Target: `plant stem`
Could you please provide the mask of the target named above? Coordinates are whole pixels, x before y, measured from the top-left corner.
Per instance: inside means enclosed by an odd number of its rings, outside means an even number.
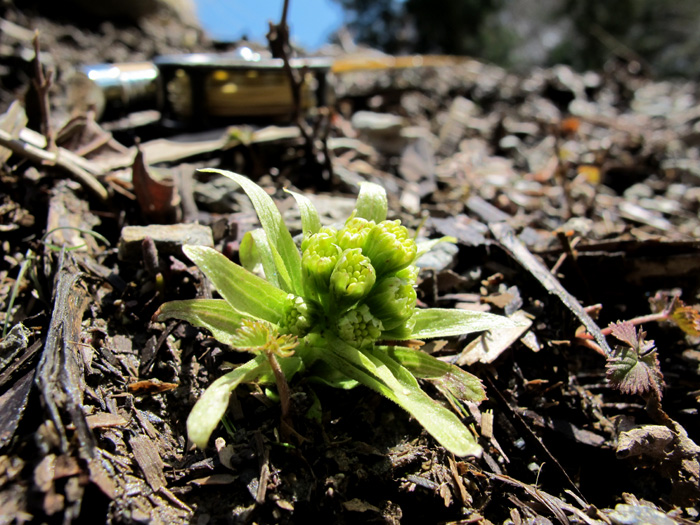
[[[669,316],[669,312],[665,310],[662,312],[636,317],[627,321],[635,326],[651,322],[658,322],[667,320]],[[577,335],[578,340],[579,339],[593,340],[593,336],[586,332]],[[601,330],[601,332],[605,337],[611,334],[614,326],[610,326]]]
[[[285,376],[275,355],[270,351],[265,351],[271,368],[273,372],[280,397],[281,411],[281,416],[283,421],[286,421],[289,415],[290,401],[291,396],[289,387]]]

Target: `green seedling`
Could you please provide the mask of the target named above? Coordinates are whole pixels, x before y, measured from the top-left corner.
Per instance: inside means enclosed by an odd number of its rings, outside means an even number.
[[[241,244],[239,266],[211,248],[185,245],[183,251],[209,279],[222,298],[185,300],[164,303],[158,314],[158,320],[176,318],[208,330],[219,342],[254,355],[249,361],[214,381],[201,396],[188,417],[187,429],[190,440],[203,449],[228,408],[230,393],[245,381],[277,386],[284,420],[287,382],[300,373],[334,387],[348,389],[360,384],[373,389],[409,412],[443,447],[458,456],[478,455],[481,451],[475,437],[453,412],[427,395],[419,385],[418,379],[433,381],[441,392],[457,401],[481,402],[486,396],[480,380],[458,367],[429,356],[407,341],[458,335],[513,326],[507,318],[485,313],[450,309],[418,309],[416,303],[417,259],[442,239],[417,244],[400,221],[387,221],[387,198],[384,189],[373,183],[362,183],[354,212],[340,230],[322,226],[316,209],[307,197],[290,191],[301,211],[303,238],[300,252],[272,199],[264,190],[242,175],[220,170],[205,170],[229,177],[241,186],[253,203],[262,227],[246,235]]]
[[[611,335],[624,345],[616,345],[611,355],[606,355],[605,351],[593,342],[593,336],[584,332],[577,334],[578,342],[596,351],[607,358],[607,377],[612,387],[628,394],[653,395],[657,400],[661,400],[664,383],[659,365],[658,352],[653,341],[646,340],[646,334],[640,325],[652,322],[669,323],[676,325],[690,337],[700,337],[700,313],[697,306],[686,305],[680,300],[679,296],[665,292],[658,292],[650,301],[654,313],[611,324],[599,332],[605,336]],[[637,332],[635,326],[640,326]]]
[[[653,341],[646,339],[646,333],[640,328],[636,332],[633,322],[625,321],[611,324],[609,328],[611,335],[624,344],[616,345],[613,354],[608,360],[606,366],[608,379],[613,387],[624,393],[646,395],[649,391],[660,401],[664,382],[659,366],[658,354]]]

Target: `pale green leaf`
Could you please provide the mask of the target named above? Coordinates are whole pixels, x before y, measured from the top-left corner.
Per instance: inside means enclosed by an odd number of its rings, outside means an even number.
[[[269,242],[278,252],[289,276],[294,293],[302,295],[301,266],[301,255],[290,234],[277,207],[271,197],[259,186],[246,177],[229,171],[211,168],[207,168],[200,171],[220,174],[233,180],[240,185],[252,202],[261,224],[267,235]]]
[[[241,322],[244,317],[236,311],[223,299],[195,299],[168,302],[162,305],[158,311],[158,321],[173,318],[185,321],[197,327],[206,329],[220,342],[232,346],[233,333],[239,328]]]
[[[261,229],[256,229],[246,233],[240,247],[239,256],[244,267],[250,270],[250,265],[258,261],[262,266],[266,280],[275,286],[282,289],[287,292],[293,292],[292,287],[287,269],[279,254],[273,245],[269,243],[265,231]]]
[[[252,235],[252,232],[248,231],[244,235],[240,242],[238,254],[241,265],[247,270],[258,275],[264,275],[262,261],[255,242]],[[272,281],[271,280],[272,284],[277,284]]]
[[[384,347],[389,354],[416,377],[432,381],[449,392],[461,401],[469,401],[477,403],[486,399],[486,394],[480,379],[457,366],[442,361],[420,350],[404,347],[395,346],[391,347]]]
[[[208,247],[189,245],[183,247],[183,251],[212,282],[215,288],[234,310],[245,316],[269,321],[277,325],[283,314],[287,294],[264,279],[253,274],[241,266],[234,263],[215,250]]]
[[[253,381],[266,372],[269,366],[266,356],[260,355],[214,381],[205,391],[194,406],[187,419],[187,430],[190,441],[200,448],[205,448],[213,431],[218,425],[227,409],[231,393],[240,383]]]
[[[323,361],[318,361],[309,371],[309,380],[313,382],[318,382],[334,388],[348,390],[356,387],[359,383],[355,380],[349,378],[343,374],[336,368]]]
[[[475,438],[463,424],[456,415],[435,401],[422,391],[415,378],[407,369],[403,367],[383,350],[375,347],[369,347],[359,350],[334,337],[328,344],[326,350],[320,354],[320,358],[339,370],[343,374],[380,393],[406,410],[443,446],[449,451],[459,456],[480,455],[482,449],[476,442]]]
[[[465,310],[433,308],[429,309],[417,309],[412,319],[416,322],[409,339],[421,339],[454,336],[489,330],[490,331],[513,328],[515,324],[506,317],[488,313]]]
[[[396,397],[395,402],[410,413],[444,448],[458,456],[480,456],[482,451],[476,440],[475,436],[468,430],[455,414],[428,396],[420,387],[411,372],[402,366],[379,347],[368,347],[364,352],[371,355],[385,366],[376,368],[381,373],[380,377],[391,388]]]
[[[360,189],[355,208],[356,212],[356,216],[378,223],[386,219],[388,207],[387,197],[384,188],[376,184],[368,182],[361,182]]]
[[[285,189],[286,192],[291,194],[294,198],[300,211],[304,239],[318,232],[321,228],[321,221],[317,210],[310,199],[299,193]]]

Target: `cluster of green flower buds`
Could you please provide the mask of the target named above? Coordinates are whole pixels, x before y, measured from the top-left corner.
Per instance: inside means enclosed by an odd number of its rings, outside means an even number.
[[[314,312],[302,297],[292,294],[288,294],[286,300],[285,315],[279,324],[285,333],[291,334],[297,336],[302,337],[309,333],[314,324]]]
[[[380,338],[383,326],[380,320],[372,314],[369,308],[366,304],[361,304],[347,312],[337,320],[336,329],[337,333],[341,339],[354,346],[360,348],[364,346],[372,344]]]
[[[340,338],[356,346],[371,344],[385,336],[394,338],[411,333],[411,321],[416,303],[415,285],[418,271],[412,264],[417,257],[417,245],[399,220],[376,222],[352,216],[339,231],[327,227],[305,238],[302,244],[302,272],[305,300],[291,295],[289,312],[281,324],[289,334],[302,335],[311,325],[312,312],[322,312],[327,320],[326,327],[335,331]]]

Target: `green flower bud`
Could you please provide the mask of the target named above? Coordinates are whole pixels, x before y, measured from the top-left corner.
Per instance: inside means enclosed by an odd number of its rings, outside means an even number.
[[[330,278],[330,292],[335,308],[340,311],[355,304],[369,293],[376,280],[376,274],[369,258],[364,256],[360,248],[352,248],[343,252],[334,269]]]
[[[403,269],[413,262],[417,254],[417,247],[415,241],[410,237],[407,229],[398,220],[394,221],[383,221],[375,226],[366,240],[364,252],[371,260],[378,275],[383,275]]]
[[[342,252],[335,243],[336,239],[336,231],[330,228],[325,228],[310,237],[302,254],[302,275],[304,283],[304,290],[309,297],[315,298],[328,293],[331,275]]]
[[[366,240],[372,230],[376,225],[373,221],[369,221],[363,218],[357,217],[351,217],[346,222],[344,228],[338,231],[337,238],[337,243],[342,250],[357,248],[364,248]]]
[[[417,296],[412,284],[397,277],[388,277],[377,283],[365,301],[374,316],[381,320],[385,330],[391,330],[400,326],[406,322],[413,314],[415,308]]]
[[[383,327],[381,321],[371,314],[370,310],[365,304],[361,304],[356,308],[349,311],[338,320],[337,325],[337,333],[339,337],[349,344],[357,348],[373,344],[380,337]]]
[[[316,234],[312,234],[308,236],[304,236],[302,240],[301,247],[302,252],[306,251],[311,241],[315,238],[317,234],[325,234],[334,238],[335,238],[337,234],[336,230],[330,227],[322,227]]]
[[[419,272],[419,268],[414,265],[410,265],[405,268],[396,272],[395,276],[401,279],[412,286],[416,285]]]
[[[302,297],[292,294],[288,294],[286,299],[285,310],[285,314],[280,323],[281,328],[287,333],[302,337],[308,334],[314,323],[313,312],[312,310]]]

